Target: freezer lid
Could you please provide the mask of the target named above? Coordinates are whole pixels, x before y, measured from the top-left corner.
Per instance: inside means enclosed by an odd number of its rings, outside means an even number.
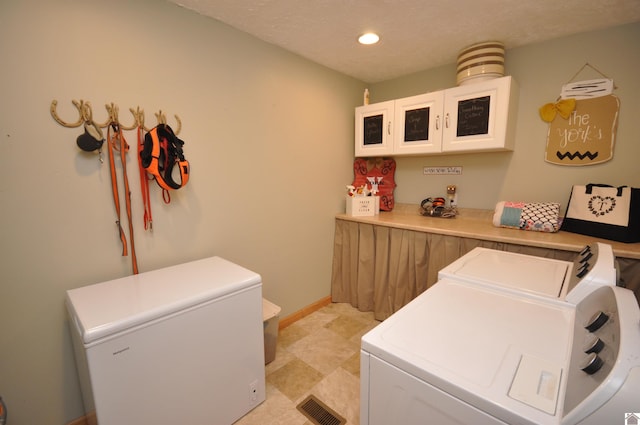
[[[219,257],[212,257],[79,288],[67,291],[66,298],[67,309],[84,343],[87,344],[122,331],[197,305],[261,284],[261,275]]]

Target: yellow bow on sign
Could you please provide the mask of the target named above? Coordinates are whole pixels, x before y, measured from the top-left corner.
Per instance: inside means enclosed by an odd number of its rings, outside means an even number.
[[[550,103],[546,104],[539,109],[540,116],[545,122],[549,122],[553,121],[558,112],[563,119],[568,119],[571,113],[575,110],[576,104],[576,100],[571,98],[572,99],[563,99],[555,103]]]

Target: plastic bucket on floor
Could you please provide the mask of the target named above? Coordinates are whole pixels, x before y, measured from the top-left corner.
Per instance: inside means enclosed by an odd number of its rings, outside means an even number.
[[[279,315],[281,311],[281,307],[278,306],[263,298],[263,316],[264,338],[264,344],[265,364],[272,362],[275,358],[279,324]]]

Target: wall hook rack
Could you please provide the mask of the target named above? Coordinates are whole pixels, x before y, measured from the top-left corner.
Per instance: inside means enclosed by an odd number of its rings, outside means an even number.
[[[50,111],[53,119],[61,125],[68,128],[75,128],[80,126],[87,122],[93,122],[93,112],[90,102],[82,100],[71,100],[78,112],[78,119],[74,122],[67,122],[61,119],[57,112],[58,101],[54,99],[51,104]],[[145,126],[144,110],[137,106],[135,110],[133,108],[129,108],[134,120],[133,124],[129,126],[122,125],[119,120],[119,108],[115,103],[105,104],[108,116],[107,120],[103,123],[96,123],[97,126],[104,128],[113,123],[117,123],[123,130],[132,130],[138,127],[142,128],[146,131],[150,131]],[[167,124],[166,116],[161,110],[155,114],[156,118],[158,124]],[[178,115],[174,115],[178,127],[174,130],[174,134],[178,135],[181,131],[182,123]]]

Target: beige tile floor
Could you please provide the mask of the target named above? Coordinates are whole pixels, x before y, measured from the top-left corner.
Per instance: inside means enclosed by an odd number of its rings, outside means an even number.
[[[312,393],[329,407],[347,420],[347,424],[359,425],[359,360],[360,338],[379,323],[373,317],[373,312],[363,313],[348,304],[335,303],[324,307],[280,331],[278,337],[275,360],[266,366],[266,401],[238,421],[234,425],[313,425],[310,421],[296,409],[297,405]]]

